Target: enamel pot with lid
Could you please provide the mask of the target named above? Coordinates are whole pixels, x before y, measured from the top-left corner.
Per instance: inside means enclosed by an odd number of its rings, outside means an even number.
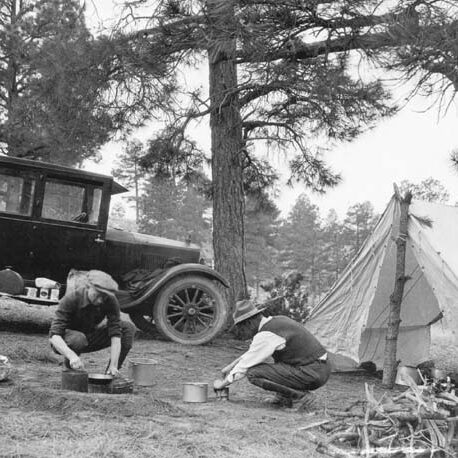
[[[133,379],[135,385],[142,386],[151,386],[155,384],[155,368],[157,361],[153,359],[143,358],[130,359],[130,365],[129,370],[130,374],[130,378]]]
[[[202,383],[198,382],[196,383],[185,383],[183,386],[183,402],[207,402],[208,396],[208,383]]]

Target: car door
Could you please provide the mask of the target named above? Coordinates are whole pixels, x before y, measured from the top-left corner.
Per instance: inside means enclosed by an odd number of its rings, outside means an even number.
[[[86,270],[100,268],[104,243],[104,223],[106,219],[103,210],[103,198],[106,191],[103,182],[74,180],[53,174],[45,174],[37,202],[39,217],[34,224],[33,229],[32,241],[34,248],[32,256],[33,271],[38,275],[50,278],[64,283],[70,269]]]
[[[34,172],[18,170],[13,167],[4,166],[0,166],[0,270],[6,267],[10,267],[17,272],[30,272],[30,253],[33,249],[32,234],[34,203],[34,199],[38,182],[38,176]]]

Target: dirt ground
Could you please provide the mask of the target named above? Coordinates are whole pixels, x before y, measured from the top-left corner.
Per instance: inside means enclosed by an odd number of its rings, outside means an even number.
[[[364,383],[374,385],[376,397],[381,396],[385,390],[381,386],[380,380],[367,374],[333,374],[327,385],[316,392],[322,409],[313,414],[295,412],[290,409],[272,407],[264,401],[266,393],[243,380],[230,387],[230,401],[217,401],[211,389],[207,403],[186,403],[182,401],[183,382],[207,382],[210,388],[213,380],[219,376],[219,369],[229,363],[246,348],[246,344],[234,340],[218,339],[206,346],[191,347],[168,342],[137,338],[129,357],[147,357],[157,360],[155,385],[151,387],[136,387],[133,394],[116,395],[79,393],[61,390],[61,360],[50,351],[46,334],[5,330],[4,320],[0,334],[0,353],[9,357],[14,367],[10,380],[0,383],[0,457],[200,457],[317,457],[322,456],[308,440],[302,428],[325,417],[327,408],[343,410],[353,402],[364,397]],[[89,372],[102,372],[108,359],[108,350],[82,356]],[[456,349],[438,347],[434,349],[437,367],[441,367],[440,361],[444,361],[448,370],[456,361]],[[122,372],[128,376],[128,363]]]

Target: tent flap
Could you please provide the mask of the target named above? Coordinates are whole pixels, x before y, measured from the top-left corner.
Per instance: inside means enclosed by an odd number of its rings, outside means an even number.
[[[331,360],[336,370],[355,369],[361,362],[372,361],[380,370],[383,365],[386,332],[390,303],[390,296],[393,291],[395,282],[396,249],[395,238],[398,231],[400,208],[399,202],[393,197],[373,231],[327,295],[311,312],[306,327],[315,334],[331,354]],[[401,313],[401,322],[398,340],[398,358],[402,364],[415,366],[429,358],[430,336],[430,325],[442,312],[451,332],[458,328],[458,314],[456,310],[458,299],[458,214],[458,208],[414,200],[409,209],[408,240],[406,252],[406,274],[409,278],[405,285]]]

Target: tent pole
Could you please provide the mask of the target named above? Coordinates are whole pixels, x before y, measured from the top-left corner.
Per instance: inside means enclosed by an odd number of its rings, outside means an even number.
[[[407,192],[402,198],[397,187],[395,185],[395,195],[400,203],[400,211],[399,232],[396,241],[396,265],[394,290],[390,297],[390,305],[384,357],[383,376],[383,386],[391,389],[394,385],[397,371],[397,345],[400,322],[401,322],[400,315],[405,283],[408,279],[405,274],[405,266],[408,218],[408,211],[412,198],[411,192]]]

